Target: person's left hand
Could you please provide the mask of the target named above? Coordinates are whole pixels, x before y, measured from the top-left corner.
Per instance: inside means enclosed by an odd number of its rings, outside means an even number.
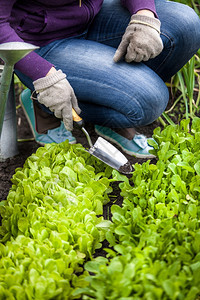
[[[160,54],[163,48],[163,44],[160,35],[160,22],[158,19],[144,15],[138,15],[136,14],[131,17],[131,20],[122,38],[122,40],[118,48],[115,53],[113,60],[117,62],[125,55],[126,62],[130,62],[134,61],[137,62],[146,61],[150,59],[155,57]]]

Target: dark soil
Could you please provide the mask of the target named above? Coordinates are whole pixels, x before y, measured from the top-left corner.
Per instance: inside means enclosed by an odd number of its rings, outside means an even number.
[[[18,139],[33,139],[25,142],[18,142],[18,146],[19,154],[12,158],[10,158],[3,162],[0,162],[0,201],[6,199],[12,184],[11,179],[14,173],[16,168],[22,167],[26,159],[33,153],[37,150],[37,148],[41,146],[34,141],[32,133],[28,123],[21,107],[17,109],[17,133]],[[88,148],[88,144],[85,136],[83,132],[78,129],[74,129],[73,132],[74,137],[76,137],[77,143],[81,143],[84,147]],[[150,125],[143,128],[138,129],[138,131],[144,134],[149,137],[151,136],[155,127],[160,126],[157,122]],[[89,133],[93,142],[95,142],[98,137],[94,130],[94,125],[86,123],[85,127]],[[128,155],[125,155],[132,165],[137,162],[142,163],[147,159],[138,159]],[[17,89],[15,95],[16,93],[16,105],[18,105],[19,89]]]

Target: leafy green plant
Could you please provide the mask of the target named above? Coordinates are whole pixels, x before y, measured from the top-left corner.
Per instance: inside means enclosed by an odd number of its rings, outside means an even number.
[[[39,149],[27,159],[23,168],[18,168],[12,179],[13,184],[6,201],[1,202],[0,210],[3,220],[0,229],[0,299],[95,299],[99,300],[110,299],[132,300],[147,299],[176,299],[197,300],[200,295],[200,196],[200,118],[193,118],[191,131],[188,131],[189,119],[182,120],[179,125],[171,125],[162,130],[156,127],[153,137],[155,141],[149,141],[154,147],[154,153],[158,159],[156,164],[152,164],[148,161],[142,164],[135,164],[132,176],[128,178],[89,155],[81,145],[71,145],[67,143],[47,145]],[[123,199],[122,208],[114,203],[111,208],[112,217],[111,221],[102,219],[103,205],[109,201],[109,195],[112,191],[111,182],[119,183]],[[102,247],[102,242],[106,239],[110,246],[106,249],[107,257],[93,258],[95,251]]]
[[[1,240],[0,247],[0,299],[71,299],[74,288],[83,286],[87,283],[83,279],[86,274],[82,266],[84,261],[91,258],[96,249],[100,248],[105,236],[105,229],[110,226],[110,222],[102,218],[103,205],[109,201],[108,194],[111,190],[108,178],[111,173],[111,168],[105,166],[89,155],[82,146],[78,144],[73,146],[66,142],[62,144],[50,144],[38,149],[36,153],[30,156],[25,163],[23,168],[18,168],[12,179],[13,184],[6,201],[0,202],[0,211],[2,218],[2,225],[0,229],[0,236]]]
[[[195,114],[199,112],[199,97],[200,99],[199,85],[200,81],[199,80],[199,75],[195,68],[195,62],[196,56],[193,56],[193,57],[174,77],[172,82],[174,82],[174,87],[175,93],[179,92],[180,94],[172,108],[167,112],[164,113],[169,113],[174,109],[176,104],[180,101],[183,101],[184,105],[183,106],[182,117],[187,119],[195,117]],[[195,103],[195,99],[196,97],[196,101]]]
[[[108,258],[98,258],[85,264],[85,269],[93,275],[86,278],[90,285],[74,291],[75,295],[82,293],[84,299],[171,299],[196,299],[200,294],[200,280],[199,276],[200,266],[200,199],[199,195],[200,187],[200,118],[193,118],[191,132],[188,132],[189,119],[183,120],[180,125],[168,126],[162,131],[157,127],[154,132],[155,143],[153,143],[158,160],[156,164],[152,164],[148,161],[142,164],[135,164],[135,170],[129,182],[121,177],[120,187],[123,198],[122,208],[116,205],[112,205],[112,224],[106,234],[107,239],[113,250],[107,248]],[[114,170],[113,175],[119,181],[119,175]]]

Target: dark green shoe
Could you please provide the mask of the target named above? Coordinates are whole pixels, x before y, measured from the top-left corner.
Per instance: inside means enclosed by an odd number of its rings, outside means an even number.
[[[37,132],[36,129],[35,115],[34,111],[33,102],[34,100],[31,99],[31,93],[30,89],[26,89],[21,93],[20,98],[20,102],[31,129],[32,132],[36,142],[41,145],[43,145],[51,143],[60,143],[66,140],[68,140],[70,144],[72,144],[76,143],[76,139],[75,138],[70,131],[66,130],[66,129],[63,122],[61,122],[59,127],[52,129],[47,130],[47,133],[42,134]]]

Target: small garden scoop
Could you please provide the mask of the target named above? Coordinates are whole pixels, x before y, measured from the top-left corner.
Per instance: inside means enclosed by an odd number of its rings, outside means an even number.
[[[89,153],[97,158],[106,164],[117,170],[121,173],[126,174],[130,174],[132,171],[132,167],[130,163],[124,155],[115,147],[107,141],[101,137],[98,137],[98,138],[94,145],[93,144],[89,135],[87,131],[84,127],[84,122],[82,118],[76,113],[74,109],[72,109],[73,120],[78,127],[83,131],[87,139],[90,148],[88,151]]]

